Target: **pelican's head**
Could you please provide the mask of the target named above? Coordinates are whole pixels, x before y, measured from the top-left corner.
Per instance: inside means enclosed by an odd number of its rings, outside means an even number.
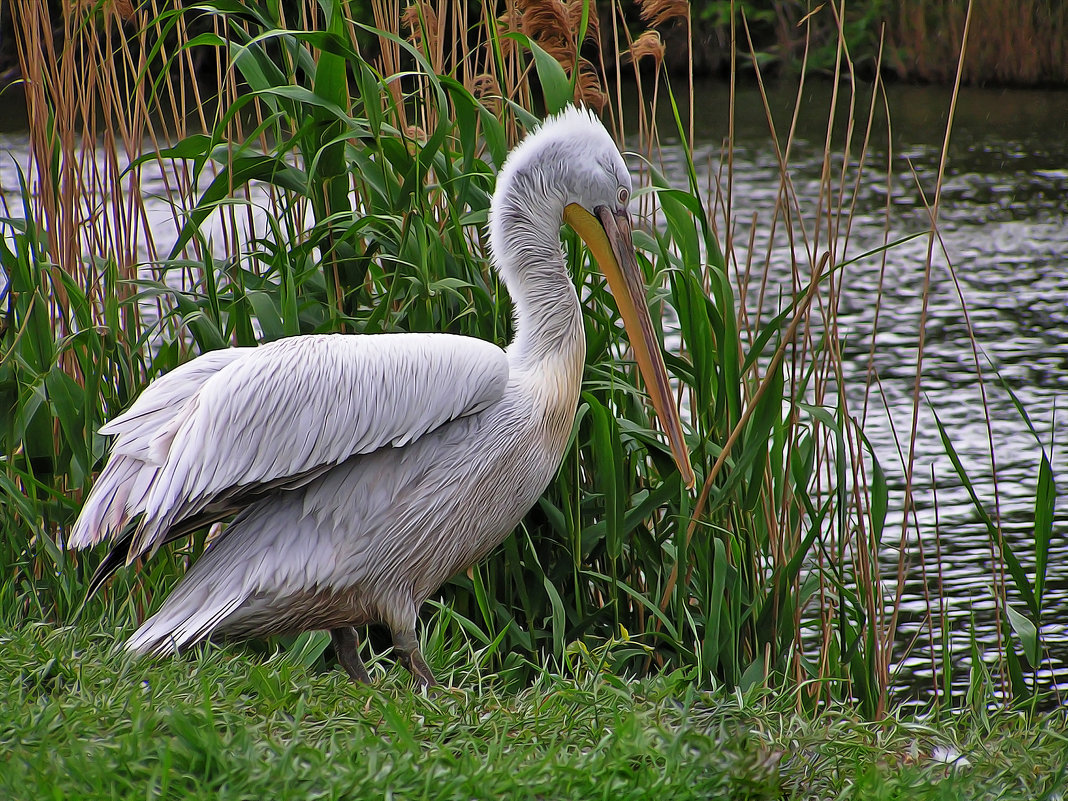
[[[687,487],[693,487],[695,480],[655,330],[647,308],[644,283],[632,241],[632,228],[628,208],[632,190],[631,176],[612,137],[592,112],[571,106],[547,120],[510,153],[498,177],[496,195],[490,221],[491,245],[499,256],[509,228],[517,219],[542,220],[553,226],[565,221],[584,241],[606,277],[618,307],[651,400],[666,433],[674,457]],[[498,205],[497,199],[508,197],[508,205]]]
[[[630,173],[614,141],[599,119],[588,110],[570,106],[559,114],[549,117],[511,151],[497,178],[497,196],[533,200],[542,206],[532,211],[551,212],[560,220],[567,206],[576,205],[595,215],[597,208],[604,207],[615,212],[627,210],[632,189]],[[500,209],[491,221],[491,229],[498,227],[507,211]]]

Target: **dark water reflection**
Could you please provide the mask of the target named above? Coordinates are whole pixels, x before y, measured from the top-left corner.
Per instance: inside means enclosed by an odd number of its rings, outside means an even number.
[[[909,574],[901,604],[897,657],[898,700],[927,698],[948,642],[956,691],[967,690],[973,621],[984,660],[996,654],[995,560],[985,525],[958,478],[937,433],[934,414],[942,421],[991,517],[999,514],[1008,541],[1029,573],[1034,567],[1033,522],[1041,443],[1052,457],[1055,477],[1068,478],[1068,92],[964,90],[958,102],[939,214],[941,243],[935,243],[922,378],[924,403],[919,412],[914,486],[917,521],[908,534]],[[890,250],[884,268],[878,255],[846,267],[838,319],[849,376],[845,390],[854,414],[860,416],[882,270],[882,296],[873,359],[882,394],[869,400],[865,428],[891,483],[891,516],[884,541],[884,578],[895,577],[905,485],[902,453],[907,451],[928,239],[924,235]],[[890,131],[879,112],[856,198],[846,259],[882,245],[889,199],[889,240],[929,229],[927,208],[917,186],[933,199],[949,100],[949,90],[929,87],[889,87]],[[789,292],[789,245],[781,224],[773,242],[766,241],[779,189],[776,161],[759,92],[742,88],[737,101],[733,188],[736,253],[741,264],[753,214],[757,214],[754,261],[760,263],[771,246],[772,272]],[[1068,688],[1068,515],[1062,501],[1056,508],[1054,540],[1048,566],[1042,632],[1049,656],[1038,672],[1042,685]],[[790,159],[792,178],[809,234],[813,237],[831,87],[823,83],[805,90]],[[719,85],[700,88],[695,125],[698,163],[717,165],[727,130],[728,93]],[[768,100],[783,144],[790,121],[796,89],[772,89]],[[961,295],[970,318],[987,382],[984,411]],[[938,613],[939,585],[947,629],[928,632],[925,586]],[[838,124],[832,146],[832,163],[841,170],[845,126]],[[851,195],[863,124],[855,137],[846,184]],[[1038,437],[1033,436],[998,377],[1023,405]],[[866,120],[869,90],[862,90],[857,116]],[[991,441],[996,467],[998,505],[994,504]],[[674,180],[686,181],[678,162]]]

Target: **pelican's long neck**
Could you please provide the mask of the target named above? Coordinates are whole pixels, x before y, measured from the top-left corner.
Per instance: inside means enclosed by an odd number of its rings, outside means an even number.
[[[496,268],[500,274],[514,303],[515,339],[509,349],[509,356],[518,366],[532,368],[547,360],[561,358],[577,363],[579,372],[585,357],[585,341],[578,298],[565,266],[559,233],[564,209],[563,198],[546,185],[531,179],[528,173],[513,174],[511,180],[495,194],[491,216],[491,244]]]

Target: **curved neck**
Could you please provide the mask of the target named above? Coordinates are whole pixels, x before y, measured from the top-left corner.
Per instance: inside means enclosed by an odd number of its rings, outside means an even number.
[[[509,349],[509,356],[523,366],[533,366],[550,358],[562,356],[584,360],[585,343],[578,298],[565,266],[559,233],[563,212],[563,200],[541,192],[523,191],[523,180],[516,180],[495,197],[491,226],[491,244],[495,264],[514,303],[515,338]]]

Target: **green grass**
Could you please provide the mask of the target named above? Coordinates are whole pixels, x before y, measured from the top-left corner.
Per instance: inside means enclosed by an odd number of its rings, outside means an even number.
[[[492,674],[428,696],[412,692],[406,672],[382,661],[372,663],[376,686],[354,686],[336,669],[307,668],[289,652],[262,656],[237,647],[200,649],[182,658],[138,663],[113,650],[118,633],[107,627],[57,628],[39,625],[0,633],[0,796],[12,799],[205,798],[217,799],[310,798],[778,799],[783,798],[929,799],[1051,799],[1065,789],[1068,737],[1064,714],[1032,721],[1018,716],[960,717],[943,724],[903,721],[863,722],[837,707],[815,717],[796,714],[789,695],[696,691],[686,671],[633,682],[598,669],[598,656],[576,652],[563,674],[540,671],[533,684],[517,691]],[[465,677],[447,670],[472,658],[460,650],[427,654],[456,681]]]

